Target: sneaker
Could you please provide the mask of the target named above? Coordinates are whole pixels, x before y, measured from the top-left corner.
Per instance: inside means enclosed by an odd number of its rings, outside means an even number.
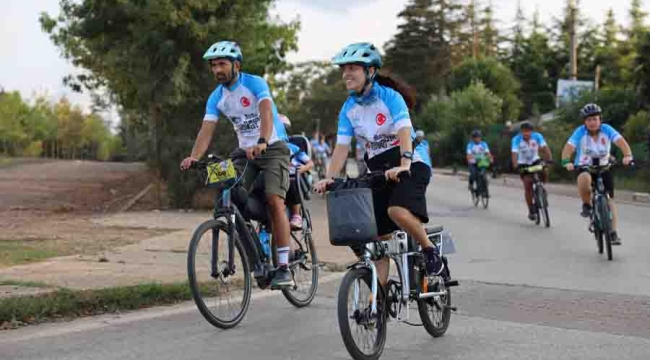
[[[622,243],[621,239],[618,235],[616,231],[613,231],[611,235],[611,244],[614,245],[618,246],[622,245]]]
[[[537,219],[537,214],[532,212],[529,212],[528,217],[528,219],[532,221],[536,221]]]
[[[435,276],[440,275],[445,268],[443,261],[439,254],[439,251],[437,247],[432,247],[423,250],[424,257],[427,275],[430,276]]]
[[[290,221],[291,230],[301,230],[303,226],[303,221],[301,216],[299,215],[292,215]]]
[[[287,266],[280,266],[275,272],[274,276],[271,282],[272,289],[277,289],[285,287],[293,286],[294,284],[291,274]]]
[[[585,218],[589,218],[591,216],[592,206],[589,204],[583,204],[582,206],[582,210],[580,215]]]

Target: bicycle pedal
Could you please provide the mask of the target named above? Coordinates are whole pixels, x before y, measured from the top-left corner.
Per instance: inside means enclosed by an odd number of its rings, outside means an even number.
[[[446,282],[445,283],[445,287],[450,287],[459,286],[459,282],[456,280],[451,280]]]

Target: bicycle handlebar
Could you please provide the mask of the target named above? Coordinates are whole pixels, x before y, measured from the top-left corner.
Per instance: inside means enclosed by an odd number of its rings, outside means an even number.
[[[333,183],[326,186],[326,191],[333,191],[345,189],[364,188],[376,189],[385,186],[388,181],[383,171],[373,171],[359,178],[336,178]],[[402,172],[397,177],[401,179],[410,175],[406,172]]]

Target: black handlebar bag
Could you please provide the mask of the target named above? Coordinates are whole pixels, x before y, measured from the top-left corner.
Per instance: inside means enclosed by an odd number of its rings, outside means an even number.
[[[330,243],[335,246],[348,246],[353,247],[365,244],[376,240],[378,232],[374,212],[372,192],[371,188],[355,188],[351,189],[341,189],[327,193],[327,209],[329,228],[329,233]]]

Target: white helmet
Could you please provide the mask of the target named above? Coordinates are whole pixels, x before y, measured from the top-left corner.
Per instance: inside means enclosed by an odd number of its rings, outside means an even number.
[[[282,114],[278,114],[278,116],[282,122],[285,126],[286,127],[290,127],[291,125],[291,124],[290,120],[286,116]]]
[[[416,134],[416,137],[424,137],[425,134],[424,133],[422,130],[417,130],[415,134]]]

